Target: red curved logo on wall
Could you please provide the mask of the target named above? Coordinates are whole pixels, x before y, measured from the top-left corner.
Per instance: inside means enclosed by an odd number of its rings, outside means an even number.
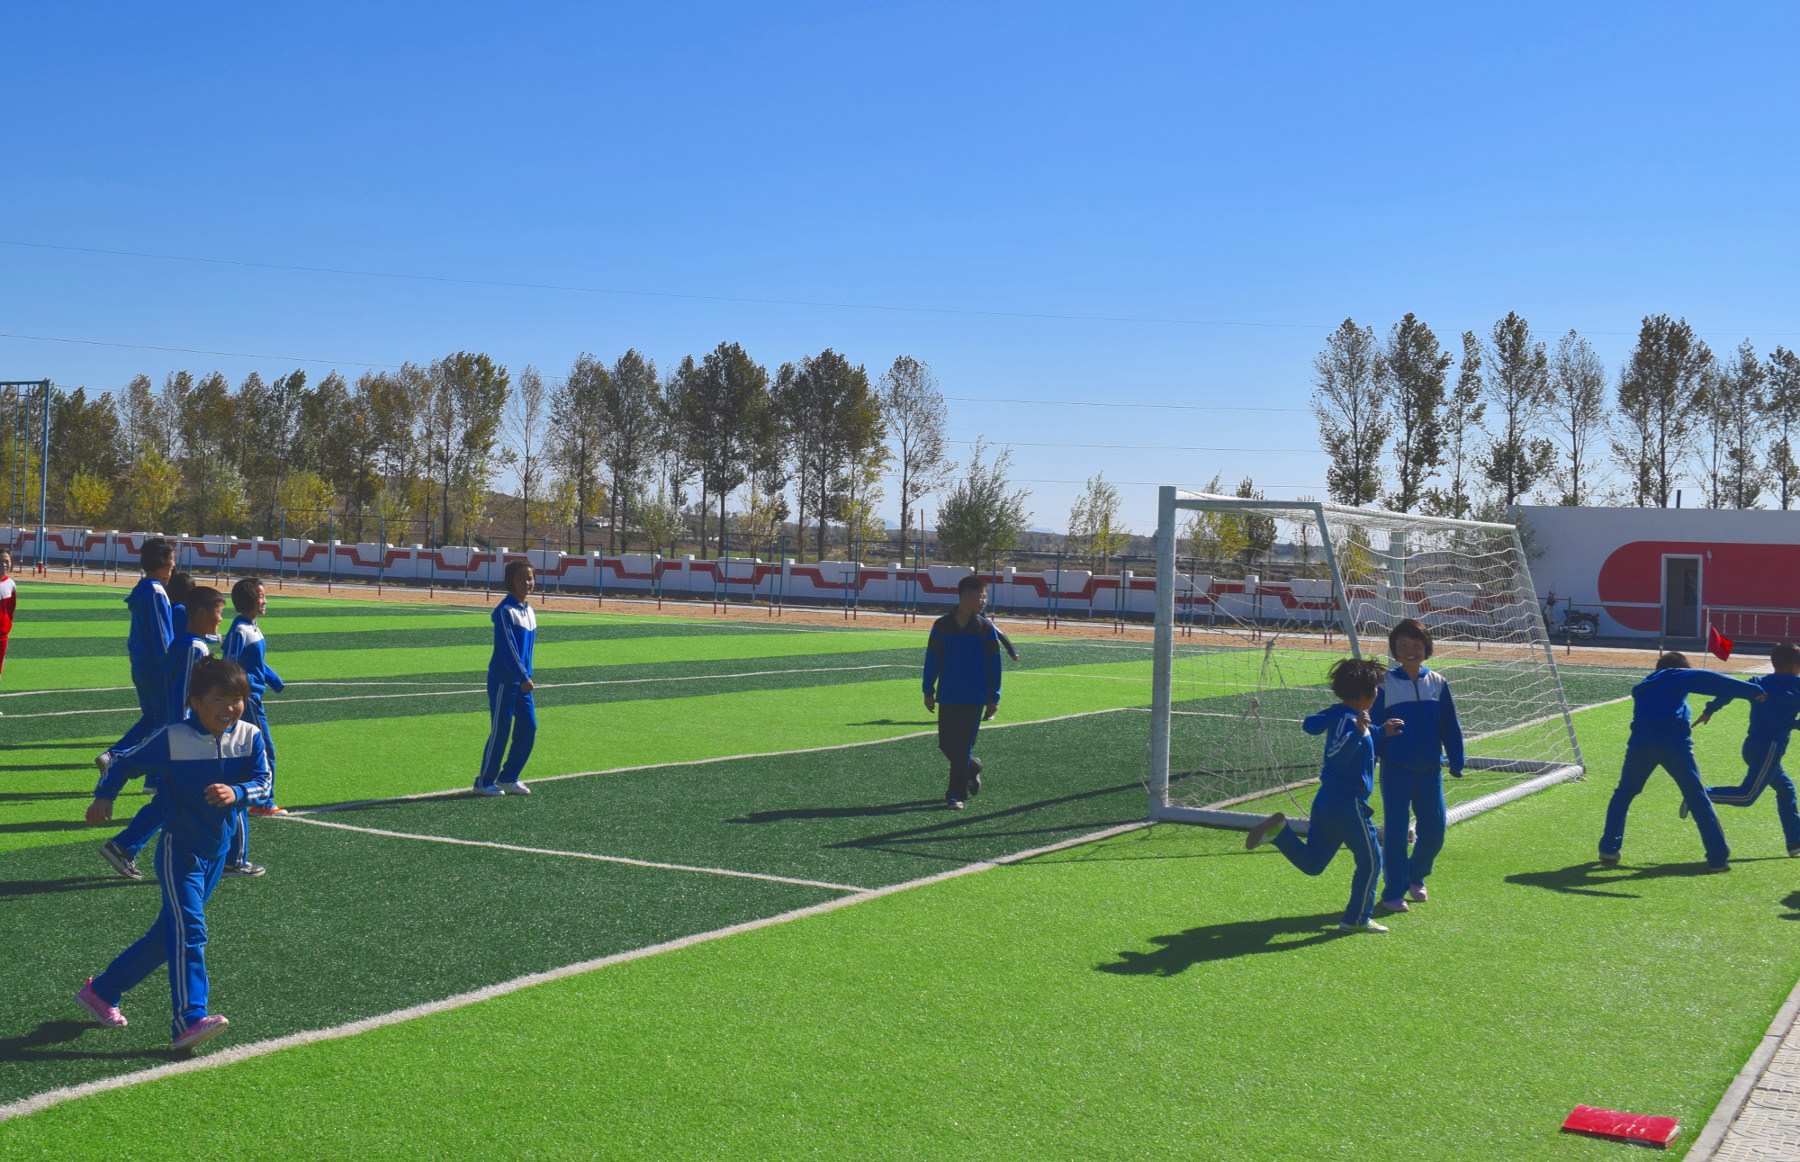
[[[1656,633],[1661,627],[1665,555],[1700,558],[1701,605],[1767,609],[1800,608],[1800,545],[1656,541],[1635,541],[1614,550],[1600,567],[1597,589],[1600,601],[1612,618],[1626,628]]]

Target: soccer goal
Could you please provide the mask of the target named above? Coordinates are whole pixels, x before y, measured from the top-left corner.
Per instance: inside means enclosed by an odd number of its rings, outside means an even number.
[[[1327,666],[1343,655],[1386,659],[1388,627],[1406,616],[1426,624],[1436,643],[1429,665],[1449,680],[1463,727],[1467,760],[1464,779],[1444,779],[1452,823],[1584,773],[1579,746],[1517,528],[1506,524],[1435,518],[1318,503],[1218,496],[1163,487],[1160,493],[1152,717],[1146,780],[1153,819],[1247,828],[1275,809],[1303,814],[1301,791],[1319,775],[1321,743],[1301,729],[1301,719],[1335,701],[1326,683]]]

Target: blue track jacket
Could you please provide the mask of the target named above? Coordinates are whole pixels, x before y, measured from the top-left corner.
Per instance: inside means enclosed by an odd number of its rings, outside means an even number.
[[[193,664],[199,659],[211,656],[211,649],[207,638],[184,629],[176,637],[165,654],[161,663],[167,695],[167,725],[172,726],[182,721],[190,712],[187,704],[189,676]]]
[[[1369,715],[1378,739],[1377,750],[1383,765],[1414,772],[1436,771],[1446,754],[1450,771],[1462,772],[1465,758],[1462,732],[1451,692],[1442,675],[1423,666],[1417,680],[1410,678],[1403,667],[1395,666],[1388,672]],[[1389,718],[1400,718],[1405,725],[1400,733],[1388,736],[1381,726]]]
[[[488,671],[489,680],[516,685],[531,676],[533,652],[537,627],[535,612],[529,604],[520,601],[508,593],[491,613],[495,633],[494,648]]]
[[[118,755],[95,788],[95,799],[115,799],[127,780],[138,775],[155,776],[156,794],[152,804],[161,809],[163,829],[170,839],[198,857],[212,859],[224,857],[242,814],[237,808],[267,796],[271,778],[262,735],[254,725],[243,719],[219,737],[209,733],[191,715],[179,723],[162,728],[137,747]],[[214,806],[205,801],[204,788],[217,782],[232,786],[239,797],[232,805]]]
[[[1652,672],[1632,689],[1634,709],[1630,733],[1631,741],[1656,742],[1685,742],[1692,736],[1687,697],[1691,694],[1708,694],[1720,699],[1754,698],[1764,693],[1760,686],[1716,672],[1690,669],[1666,669]]]
[[[241,615],[234,619],[223,639],[222,657],[238,664],[244,671],[248,679],[252,698],[259,703],[263,700],[266,689],[271,688],[278,692],[284,688],[284,684],[277,673],[268,666],[266,660],[266,641],[262,632],[253,621]]]
[[[1344,792],[1366,801],[1373,792],[1376,747],[1375,735],[1379,725],[1372,725],[1367,733],[1357,726],[1357,712],[1342,702],[1305,718],[1302,726],[1308,734],[1325,735],[1324,760],[1320,777],[1321,786]]]
[[[1800,676],[1781,674],[1767,674],[1748,679],[1747,684],[1757,687],[1768,696],[1765,702],[1751,704],[1747,738],[1761,742],[1783,742],[1796,725],[1796,717],[1800,715]],[[1721,696],[1715,698],[1706,705],[1705,713],[1713,713],[1731,701],[1733,696]]]
[[[125,599],[131,614],[128,642],[128,653],[131,658],[154,664],[161,662],[174,636],[176,627],[167,595],[162,583],[148,576],[141,578]]]
[[[923,691],[925,696],[950,705],[986,705],[1000,701],[1002,679],[1001,646],[997,628],[986,616],[977,614],[964,626],[958,626],[955,613],[937,618],[930,631],[923,674]]]

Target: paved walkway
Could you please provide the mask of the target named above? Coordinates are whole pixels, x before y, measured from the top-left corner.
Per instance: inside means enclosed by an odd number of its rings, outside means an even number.
[[[1800,1021],[1800,984],[1796,985],[1759,1044],[1698,1136],[1687,1157],[1688,1162],[1793,1162],[1800,1159]]]

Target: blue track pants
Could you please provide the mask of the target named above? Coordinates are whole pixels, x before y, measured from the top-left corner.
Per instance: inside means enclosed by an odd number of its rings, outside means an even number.
[[[1380,769],[1379,783],[1384,815],[1383,852],[1384,883],[1381,898],[1389,901],[1401,899],[1411,885],[1422,885],[1433,869],[1435,859],[1442,849],[1447,828],[1442,769],[1434,767],[1424,772],[1389,767],[1385,763]],[[1407,838],[1410,818],[1417,818],[1416,839],[1409,855]]]
[[[208,987],[204,950],[207,939],[204,908],[220,877],[224,859],[202,859],[175,843],[165,831],[157,847],[156,872],[162,891],[162,905],[156,920],[147,933],[118,956],[93,983],[94,992],[109,1003],[118,1006],[124,995],[159,967],[168,964],[173,1016],[172,1037],[179,1037],[192,1022],[207,1015]]]
[[[167,724],[167,691],[164,677],[157,662],[132,658],[130,665],[132,681],[140,707],[140,719],[116,742],[107,749],[115,755],[136,746]]]
[[[519,684],[490,679],[488,685],[490,708],[490,735],[484,752],[478,781],[485,785],[518,781],[535,743],[536,723],[532,693],[521,691]]]
[[[1643,789],[1650,775],[1660,766],[1675,780],[1697,825],[1709,866],[1720,867],[1728,863],[1730,852],[1713,806],[1700,779],[1691,739],[1642,741],[1634,739],[1628,745],[1619,782],[1609,803],[1599,849],[1603,854],[1616,855],[1623,847],[1627,813],[1632,802]]]
[[[1765,786],[1775,791],[1778,818],[1782,827],[1787,848],[1800,847],[1800,810],[1797,806],[1795,784],[1783,770],[1781,761],[1789,738],[1784,734],[1779,740],[1747,738],[1742,747],[1742,755],[1747,767],[1745,779],[1737,786],[1708,787],[1707,794],[1713,803],[1747,807],[1756,802]]]
[[[1355,862],[1350,900],[1343,915],[1343,923],[1360,926],[1370,920],[1382,858],[1377,843],[1369,805],[1348,794],[1328,788],[1318,791],[1311,806],[1308,835],[1304,841],[1284,826],[1271,841],[1298,869],[1310,876],[1321,875],[1341,847],[1347,847]]]

